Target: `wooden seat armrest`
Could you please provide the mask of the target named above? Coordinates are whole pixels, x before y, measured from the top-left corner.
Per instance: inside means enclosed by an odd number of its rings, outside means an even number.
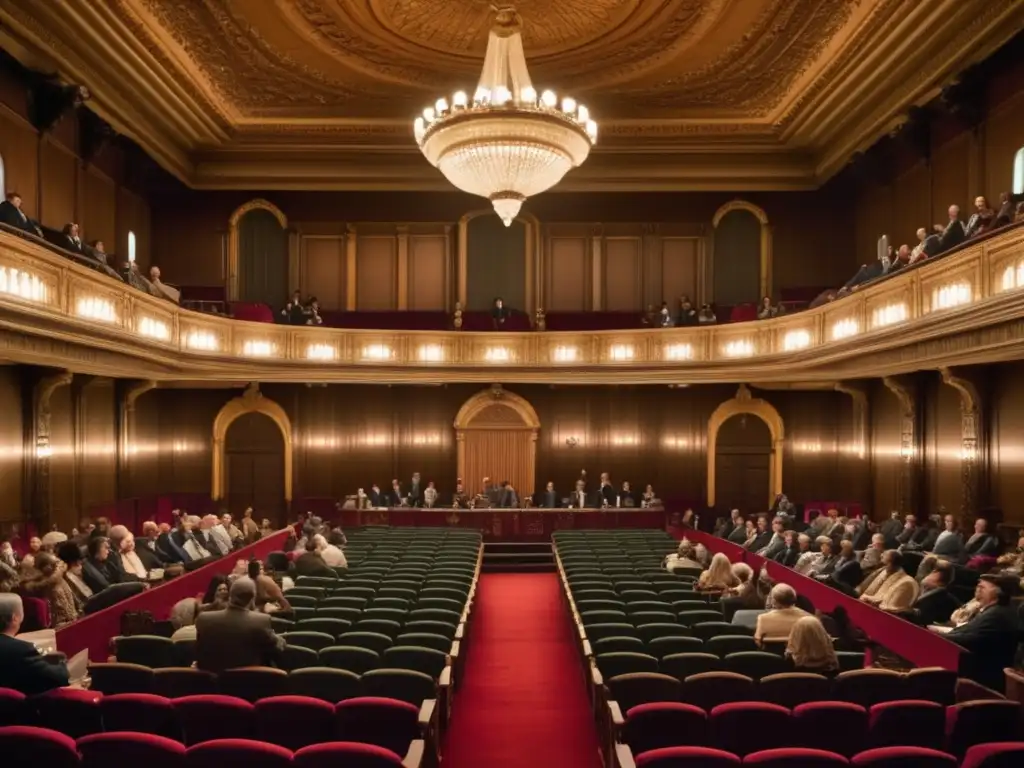
[[[418,716],[418,723],[421,734],[426,734],[433,725],[436,711],[437,699],[423,699]]]
[[[593,657],[592,647],[587,639],[583,638],[583,653],[585,657],[589,658]]]
[[[403,768],[420,768],[423,762],[425,751],[425,741],[417,739],[412,741],[407,752],[402,761]]]
[[[446,666],[439,677],[438,681],[439,687],[447,687],[451,685],[451,676],[452,674],[450,666]]]
[[[453,661],[458,658],[460,649],[460,641],[454,641],[449,653],[449,659]]]
[[[617,768],[636,768],[632,753],[628,746],[620,743],[616,743],[615,748],[615,759]]]
[[[586,636],[585,630],[582,624],[578,623],[577,627],[580,639],[582,641],[587,639]]]
[[[458,627],[454,636],[454,640],[459,640],[463,639],[464,635],[465,623],[460,623]]]
[[[619,728],[625,725],[625,721],[620,706],[617,701],[611,700],[607,702],[607,704],[610,714],[612,723],[614,727]]]
[[[591,666],[591,680],[593,685],[597,687],[603,686],[603,678],[600,672],[596,666]]]

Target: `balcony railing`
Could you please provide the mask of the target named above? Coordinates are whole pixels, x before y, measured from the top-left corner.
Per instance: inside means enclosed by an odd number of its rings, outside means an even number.
[[[188,311],[121,284],[26,239],[0,232],[0,311],[8,315],[63,317],[70,330],[125,342],[142,351],[169,353],[177,360],[210,363],[216,360],[259,363],[261,367],[301,363],[308,368],[378,367],[419,369],[442,368],[627,368],[637,366],[682,369],[712,365],[733,365],[811,355],[913,330],[922,331],[941,316],[972,312],[1024,287],[1024,227],[1016,225],[972,243],[951,254],[876,283],[819,308],[771,320],[703,327],[574,333],[560,332],[500,333],[384,331],[281,326],[240,321]]]

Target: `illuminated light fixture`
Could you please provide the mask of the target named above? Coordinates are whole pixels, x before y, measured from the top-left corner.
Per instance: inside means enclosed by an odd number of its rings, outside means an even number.
[[[442,97],[414,121],[414,138],[425,157],[458,189],[490,200],[495,211],[507,227],[516,218],[524,201],[557,185],[569,170],[584,163],[597,138],[597,125],[586,108],[567,96],[560,100],[552,90],[538,94],[530,79],[521,38],[521,19],[513,8],[499,7],[490,31],[480,79],[472,101],[461,91],[454,94],[450,102]]]
[[[418,352],[418,359],[422,362],[434,363],[435,362],[441,362],[445,360],[444,348],[439,344],[424,344],[419,347]]]
[[[685,438],[673,436],[665,436],[662,441],[662,445],[667,448],[674,449],[684,449],[689,447],[689,440]]]
[[[76,309],[76,314],[81,318],[103,322],[112,323],[117,322],[117,317],[114,305],[111,301],[100,298],[81,298],[77,300]]]
[[[36,455],[39,458],[47,459],[53,456],[53,452],[48,436],[40,436],[37,438]]]
[[[202,351],[217,351],[219,348],[219,341],[215,335],[206,331],[190,331],[186,337],[185,342],[185,346],[191,350]]]
[[[411,442],[414,445],[441,445],[441,436],[436,433],[423,434],[421,433],[413,435]]]
[[[262,340],[248,340],[243,343],[242,355],[249,357],[268,357],[274,352],[274,346],[271,342]]]
[[[393,356],[392,348],[388,345],[379,343],[377,344],[370,344],[363,347],[362,352],[362,359],[366,360],[383,361],[390,360]]]
[[[576,362],[578,358],[578,349],[574,346],[556,346],[552,351],[552,360],[557,363],[569,363]]]
[[[878,328],[887,326],[902,322],[906,320],[908,316],[907,307],[905,303],[896,303],[875,309],[872,315],[872,327]]]
[[[664,359],[672,361],[693,360],[693,349],[690,344],[682,343],[666,344],[663,351]]]
[[[848,338],[856,335],[860,332],[859,323],[855,318],[848,318],[834,323],[831,330],[831,336],[832,340],[839,340]]]
[[[609,356],[612,361],[629,361],[634,359],[635,354],[635,350],[632,345],[624,344],[617,344],[611,346],[609,350]]]
[[[809,453],[822,453],[822,444],[818,441],[798,441],[795,446],[795,447],[798,452]]]
[[[783,339],[783,345],[784,351],[794,351],[807,348],[811,342],[811,336],[809,332],[805,330],[793,330],[786,333]]]
[[[367,446],[384,446],[388,444],[388,438],[385,434],[379,433],[371,433],[362,437],[360,443]]]
[[[726,357],[733,358],[740,358],[753,356],[756,350],[754,344],[748,340],[733,340],[724,345],[723,352]]]
[[[1002,291],[1013,290],[1017,288],[1024,287],[1024,261],[1017,264],[1009,266],[1004,270],[1001,283],[1001,287]]]
[[[966,282],[959,282],[954,284],[938,287],[933,291],[932,304],[933,311],[947,309],[970,303],[972,300],[972,287],[970,283]]]
[[[612,445],[621,446],[634,446],[639,445],[640,441],[638,437],[634,435],[613,435],[610,441]]]
[[[165,322],[147,317],[142,317],[139,322],[138,327],[138,332],[140,335],[167,342],[170,338],[170,330],[168,326]]]
[[[38,277],[27,272],[11,267],[0,266],[0,295],[12,296],[23,300],[35,302],[44,302],[47,297],[47,287]]]
[[[337,353],[333,345],[322,343],[311,343],[307,346],[306,353],[306,359],[313,361],[332,361],[336,359]]]
[[[511,354],[509,349],[505,347],[490,347],[485,351],[484,358],[485,361],[491,363],[502,363],[509,362],[511,358]]]

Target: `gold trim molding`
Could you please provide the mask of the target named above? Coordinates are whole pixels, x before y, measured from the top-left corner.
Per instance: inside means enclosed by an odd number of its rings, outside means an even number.
[[[770,465],[770,484],[766,508],[770,508],[776,496],[783,492],[783,470],[785,431],[782,417],[773,405],[760,398],[753,398],[747,384],[741,384],[734,398],[721,403],[709,417],[707,433],[707,505],[712,508],[716,502],[716,470],[717,458],[716,453],[718,434],[723,424],[732,417],[745,414],[752,415],[760,419],[768,426],[772,441],[772,453]]]
[[[286,216],[276,205],[262,198],[255,198],[237,207],[229,218],[228,225],[227,284],[228,301],[237,301],[239,297],[239,223],[245,215],[255,210],[265,210],[274,215],[283,230],[288,230],[288,221]],[[289,257],[293,247],[289,241]]]
[[[276,402],[263,396],[257,383],[251,383],[242,395],[231,400],[224,405],[215,417],[213,425],[213,453],[211,491],[211,499],[220,500],[225,497],[226,466],[226,435],[231,424],[241,416],[251,413],[261,414],[269,418],[278,426],[284,440],[284,491],[286,504],[292,501],[293,479],[293,440],[290,420],[283,408]]]

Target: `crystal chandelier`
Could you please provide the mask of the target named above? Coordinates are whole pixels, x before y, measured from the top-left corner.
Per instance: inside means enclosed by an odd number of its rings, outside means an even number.
[[[526,199],[556,186],[570,169],[583,164],[597,138],[597,126],[586,107],[566,96],[560,100],[552,90],[538,94],[530,81],[521,36],[521,19],[512,7],[498,8],[489,36],[482,73],[472,101],[463,90],[454,94],[450,102],[442,97],[414,121],[414,136],[424,156],[458,189],[489,199],[505,225],[509,227]]]

